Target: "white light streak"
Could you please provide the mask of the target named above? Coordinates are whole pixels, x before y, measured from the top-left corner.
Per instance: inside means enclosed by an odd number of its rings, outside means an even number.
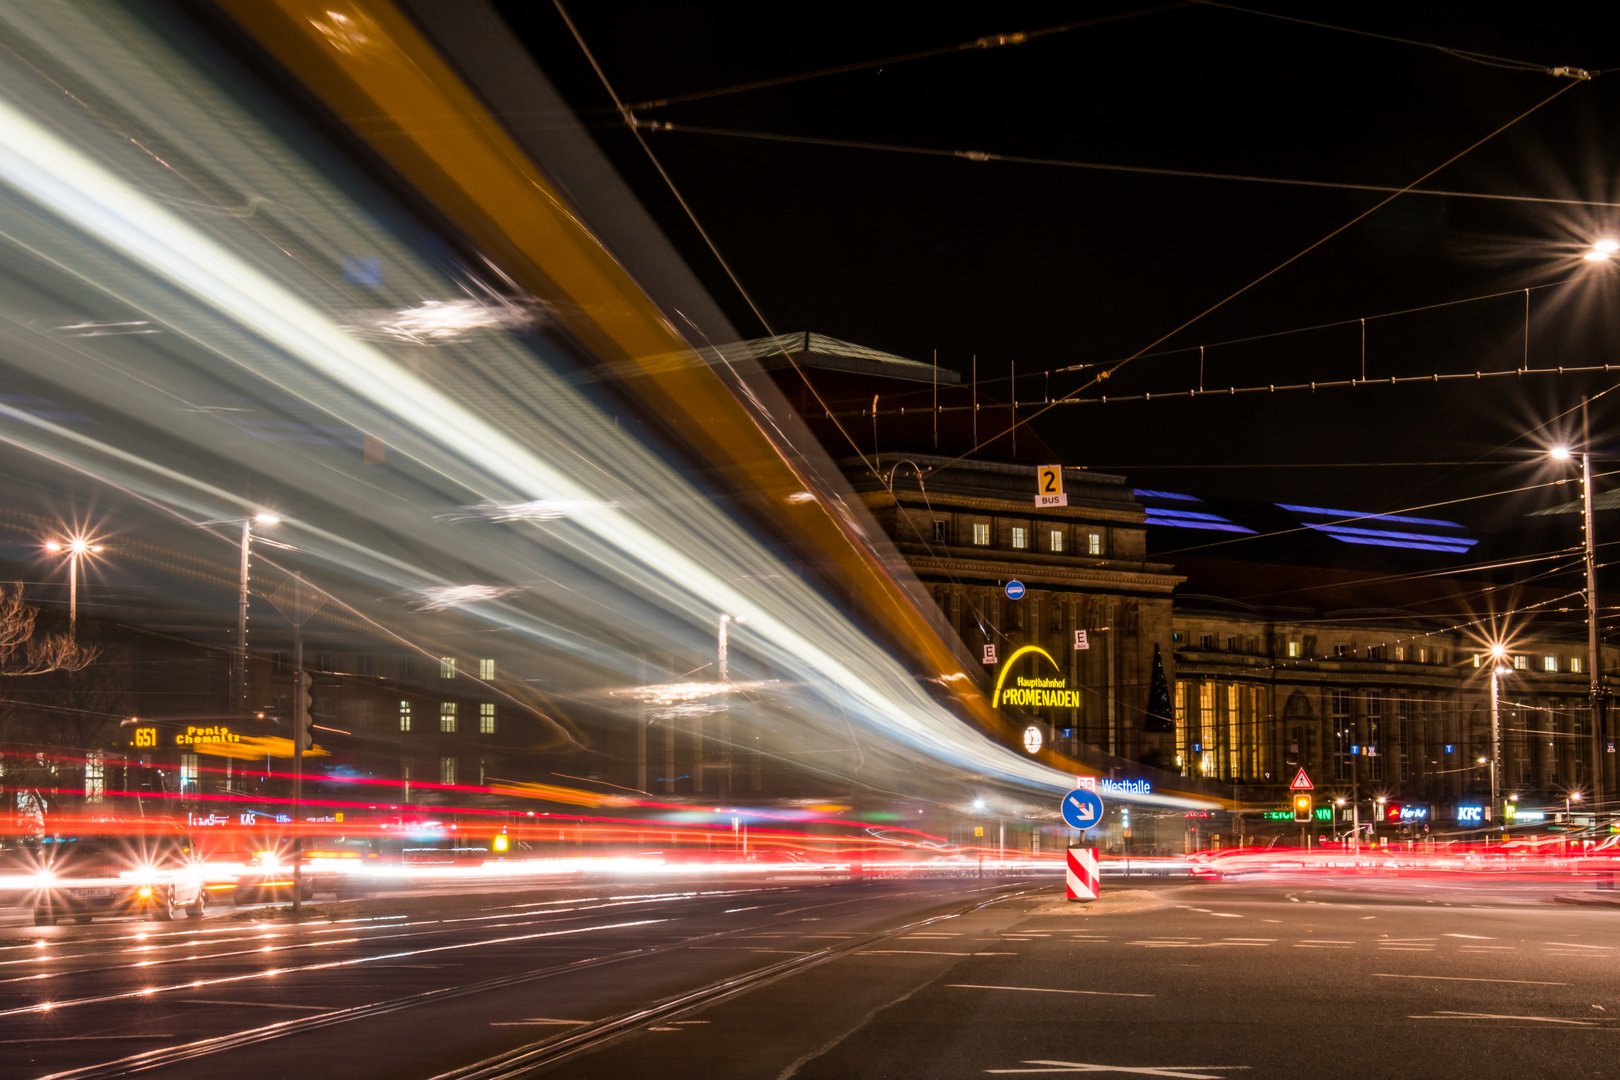
[[[475,603],[491,601],[522,592],[523,588],[510,586],[461,585],[457,586],[427,586],[413,591],[418,600],[416,608],[423,611],[440,611]]]

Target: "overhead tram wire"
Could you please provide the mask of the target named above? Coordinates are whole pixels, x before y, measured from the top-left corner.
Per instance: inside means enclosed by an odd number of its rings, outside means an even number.
[[[1388,195],[1274,266],[1203,309],[1125,358],[1101,370],[1091,379],[1056,401],[1048,401],[1025,420],[1014,415],[1008,430],[1028,424],[1058,404],[1111,377],[1126,366],[1256,287],[1392,202],[1401,195],[1411,192],[1422,183],[1557,99],[1585,80],[1573,80],[1429,170],[1407,185]],[[983,449],[989,442],[982,442],[934,468],[945,468]],[[999,439],[1006,432],[998,432],[995,438]]]
[[[1248,8],[1215,0],[1190,0],[1202,6],[1245,14],[1440,52],[1463,61],[1504,69],[1563,77],[1569,76],[1574,72],[1583,72],[1576,77],[1589,78],[1603,72],[1563,67],[1550,67],[1543,64],[1496,56],[1490,54],[1350,27],[1341,26],[1274,12]]]
[[[1142,353],[1136,359],[1158,359],[1210,348],[1224,348],[1284,337],[1317,332],[1510,297],[1517,297],[1544,290],[1620,274],[1620,269],[1610,267],[1600,271],[1584,270],[1577,275],[1535,285],[1491,292],[1280,330],[1262,332],[1224,340]],[[1047,376],[1104,368],[1116,361],[1102,361],[1067,365],[1036,371],[1031,374]],[[925,390],[912,393],[897,392],[887,395],[891,401],[908,400],[924,395]],[[1566,367],[1555,369],[1528,369],[1539,373],[1559,371],[1570,373],[1580,369]],[[1006,378],[986,378],[977,382],[994,387]],[[1199,393],[1230,395],[1230,388],[1217,388]],[[1441,377],[1458,377],[1473,378],[1475,373],[1441,373]],[[1421,381],[1434,381],[1433,373],[1410,377]],[[1387,384],[1387,378],[1368,380],[1375,384]],[[1328,385],[1319,379],[1314,385],[1319,388]],[[1067,403],[1061,398],[1051,402],[1055,404]],[[963,408],[947,405],[944,410]],[[1292,389],[1292,383],[1278,389]],[[1079,399],[1088,403],[1100,399]],[[1620,370],[1620,365],[1609,365],[1615,370]]]
[[[820,393],[781,341],[778,335],[694,211],[646,140],[632,110],[621,101],[606,74],[561,0],[553,0],[556,9],[628,128],[727,277],[788,363],[799,376],[819,404],[825,405]],[[843,425],[834,421],[835,425],[870,472],[881,481],[881,475],[875,462],[869,459]]]
[[[977,163],[1002,163],[1082,170],[1362,192],[1377,194],[1406,194],[1521,203],[1600,208],[1620,208],[1620,202],[1422,188],[1294,178],[1085,161],[972,150],[947,149],[849,139],[725,128],[636,117],[636,124],[649,131],[870,151],[964,160]]]
[[[1079,29],[1102,25],[1191,6],[1192,0],[1178,1],[1148,8],[1085,19],[1029,31],[1018,31],[987,35],[958,44],[914,51],[879,59],[860,61],[787,75],[770,77],[729,86],[646,100],[622,107],[634,111],[645,110],[797,83],[831,76],[896,65],[901,63],[967,52],[1013,46]]]

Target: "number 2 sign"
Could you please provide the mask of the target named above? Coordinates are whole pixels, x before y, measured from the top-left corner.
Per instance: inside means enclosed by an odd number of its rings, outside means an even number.
[[[1061,465],[1043,465],[1037,467],[1037,491],[1035,502],[1037,507],[1067,506],[1067,498],[1063,491],[1063,470]]]

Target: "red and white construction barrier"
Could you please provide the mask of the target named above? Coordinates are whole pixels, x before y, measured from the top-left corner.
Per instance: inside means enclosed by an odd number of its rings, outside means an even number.
[[[1068,847],[1066,877],[1067,899],[1071,901],[1088,901],[1097,899],[1100,894],[1100,871],[1095,847]]]

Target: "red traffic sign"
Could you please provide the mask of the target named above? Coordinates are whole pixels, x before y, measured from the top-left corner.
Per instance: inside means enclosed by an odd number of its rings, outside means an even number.
[[[1313,790],[1314,786],[1304,769],[1300,768],[1296,776],[1290,786],[1291,790]]]

